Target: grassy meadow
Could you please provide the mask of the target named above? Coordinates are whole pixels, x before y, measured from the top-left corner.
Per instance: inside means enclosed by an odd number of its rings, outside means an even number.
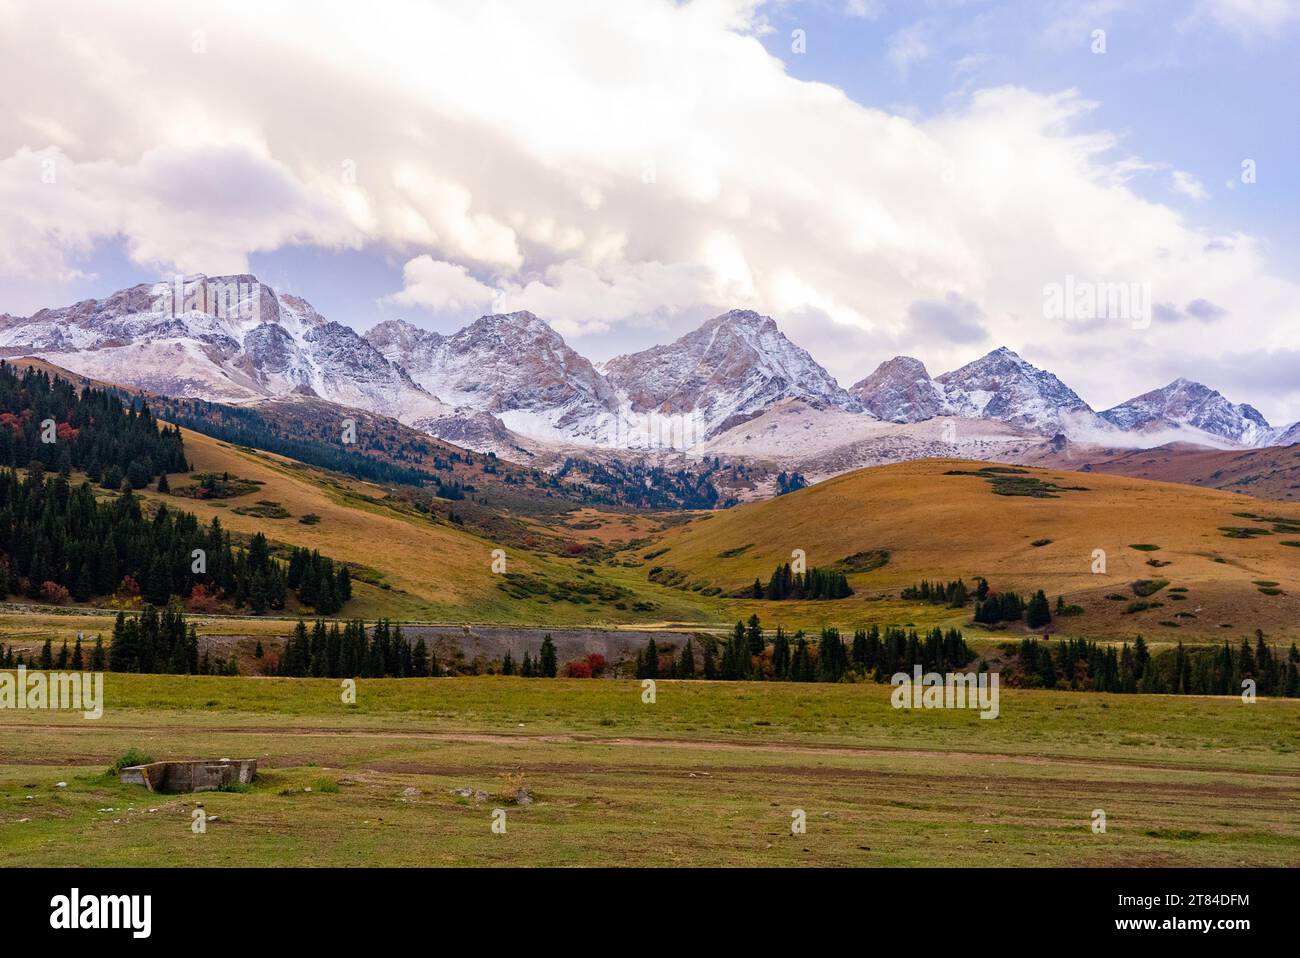
[[[1300,865],[1300,702],[1002,690],[1000,718],[983,721],[975,711],[895,710],[887,686],[660,681],[654,704],[644,704],[639,683],[601,680],[526,680],[501,677],[358,681],[356,704],[344,705],[336,680],[106,675],[106,712],[98,722],[65,712],[0,712],[0,865],[836,865]],[[167,796],[118,783],[103,770],[130,748],[164,758],[257,758],[259,777],[248,791]],[[190,831],[196,801],[211,818],[203,835]],[[1091,830],[1093,810],[1105,810],[1106,833]],[[496,808],[505,809],[506,833],[490,829]],[[529,805],[508,801],[522,784],[535,800]],[[790,831],[795,809],[806,815],[806,833]]]

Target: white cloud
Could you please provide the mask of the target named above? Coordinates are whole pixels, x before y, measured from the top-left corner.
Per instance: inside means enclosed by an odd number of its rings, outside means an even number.
[[[906,76],[912,65],[930,56],[931,50],[927,36],[927,27],[922,23],[914,23],[897,31],[889,37],[887,55],[890,62],[901,75]]]
[[[109,157],[77,158],[52,145],[36,151],[22,146],[0,161],[0,275],[44,274],[69,277],[76,274],[69,257],[88,252],[98,238],[125,236],[132,258],[143,264],[211,274],[246,271],[248,254],[306,240],[329,246],[356,245],[361,237],[334,203],[309,187],[259,145],[229,141],[144,145],[136,158],[125,162]]]
[[[463,266],[436,260],[426,254],[408,261],[403,268],[404,289],[385,298],[390,302],[407,305],[418,305],[437,311],[459,311],[488,304],[496,297],[496,291],[475,279]]]
[[[845,13],[849,16],[869,20],[876,20],[883,14],[885,6],[884,0],[845,0],[843,8]]]
[[[1199,178],[1192,174],[1181,170],[1173,170],[1172,175],[1172,187],[1179,193],[1195,200],[1206,200],[1210,195]]]
[[[1078,94],[1007,87],[975,91],[928,120],[862,107],[831,85],[797,80],[753,36],[761,26],[753,2],[641,0],[496,4],[394,0],[362,16],[354,3],[318,2],[305,17],[296,4],[238,2],[205,8],[206,53],[192,53],[193,18],[184,5],[116,5],[70,0],[9,6],[0,40],[0,114],[30,119],[0,126],[0,274],[69,276],[81,254],[102,240],[122,238],[136,260],[210,273],[244,267],[250,254],[291,244],[363,248],[408,264],[399,300],[440,309],[463,303],[532,309],[566,335],[582,335],[668,313],[750,306],[772,312],[797,342],[802,318],[815,316],[883,346],[908,340],[910,304],[959,298],[977,311],[990,343],[1005,343],[1056,369],[1087,398],[1149,390],[1152,356],[1214,357],[1228,339],[1268,350],[1300,350],[1300,289],[1269,273],[1259,239],[1220,235],[1133,191],[1129,178],[1168,160],[1127,156]],[[1042,287],[1067,277],[1150,283],[1155,302],[1206,301],[1226,311],[1221,320],[1082,333],[1043,320]],[[971,348],[934,337],[917,350],[935,371],[970,360]],[[817,355],[844,382],[865,375],[859,351]],[[42,158],[57,160],[57,183],[40,184]],[[920,29],[898,54],[915,59],[926,41]],[[1106,349],[1106,362],[1078,362],[1083,346]]]
[[[1249,38],[1260,35],[1274,36],[1293,23],[1300,21],[1300,0],[1201,0],[1196,12],[1201,17],[1209,19],[1244,38]]]

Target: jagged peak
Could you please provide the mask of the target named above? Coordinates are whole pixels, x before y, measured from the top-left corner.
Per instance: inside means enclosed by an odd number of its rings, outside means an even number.
[[[699,329],[710,329],[722,326],[747,330],[761,331],[769,328],[776,329],[775,321],[771,317],[749,309],[733,309],[707,320]]]
[[[518,331],[563,342],[562,338],[549,323],[526,309],[507,313],[485,314],[458,332],[456,336],[471,335],[489,331],[499,333],[513,331]]]
[[[917,358],[905,355],[897,355],[880,363],[870,376],[899,372],[906,375],[918,374],[929,378],[929,373],[924,363]]]

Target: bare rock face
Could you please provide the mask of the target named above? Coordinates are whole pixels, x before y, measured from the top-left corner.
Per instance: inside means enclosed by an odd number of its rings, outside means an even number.
[[[1198,383],[1180,377],[1164,387],[1142,394],[1100,414],[1104,419],[1123,430],[1145,432],[1189,427],[1232,442],[1247,445],[1256,445],[1280,439],[1286,432],[1274,430],[1260,413],[1250,405],[1232,403],[1217,391]]]
[[[749,310],[733,310],[712,319],[672,343],[613,359],[605,364],[606,376],[633,412],[692,417],[706,438],[734,425],[783,400],[797,399],[819,406],[834,406],[859,413],[862,407],[806,351],[789,341],[770,318]]]
[[[597,438],[612,427],[618,411],[615,393],[587,359],[575,352],[551,326],[528,311],[485,316],[450,337],[422,330],[402,321],[388,321],[369,331],[366,339],[390,361],[403,367],[421,387],[452,405],[495,414],[511,429],[544,437]]]
[[[867,411],[884,421],[899,423],[915,423],[950,413],[949,405],[943,391],[929,375],[923,363],[911,357],[899,356],[881,363],[872,374],[850,387],[849,392],[859,400]]]

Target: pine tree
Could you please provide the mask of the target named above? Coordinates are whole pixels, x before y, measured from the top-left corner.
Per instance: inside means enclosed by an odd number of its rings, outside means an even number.
[[[791,654],[789,642],[783,628],[778,627],[774,638],[772,664],[774,677],[783,680],[788,679],[790,675]]]
[[[703,643],[703,678],[707,680],[715,680],[718,676],[718,672],[715,659],[714,642],[710,641]]]
[[[540,672],[542,677],[555,678],[558,671],[558,666],[555,647],[551,636],[548,632],[543,639],[540,655]]]
[[[1039,589],[1030,600],[1026,608],[1026,623],[1029,628],[1038,628],[1048,625],[1051,621],[1051,612],[1049,604],[1043,590]]]
[[[639,678],[657,679],[659,675],[659,654],[654,638],[649,638],[642,660],[642,673]]]
[[[679,669],[680,677],[684,679],[691,679],[695,677],[695,666],[692,640],[688,637],[687,641],[682,651],[679,661]]]

